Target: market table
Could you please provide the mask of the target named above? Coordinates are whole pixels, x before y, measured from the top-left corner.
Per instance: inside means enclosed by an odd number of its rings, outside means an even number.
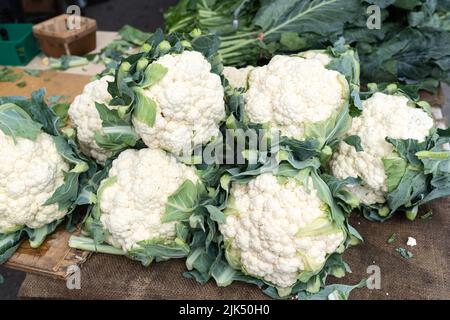
[[[450,251],[450,198],[432,202],[421,209],[418,217],[432,209],[433,215],[431,219],[418,219],[411,222],[402,217],[397,217],[382,224],[370,222],[359,216],[354,216],[350,223],[357,228],[365,239],[364,244],[346,250],[344,257],[354,272],[343,279],[329,279],[340,283],[353,284],[368,276],[367,267],[371,265],[379,265],[381,272],[381,290],[358,289],[352,292],[350,299],[450,299],[449,259]],[[225,288],[218,288],[211,282],[203,286],[183,277],[184,266],[182,261],[171,261],[154,264],[146,269],[139,263],[120,256],[110,256],[102,254],[93,254],[81,268],[81,290],[68,290],[65,281],[34,274],[28,274],[19,292],[19,298],[84,299],[267,299],[255,286],[238,283]],[[408,248],[415,256],[411,259],[407,260],[394,250],[398,247]],[[406,246],[406,241],[409,235],[417,239],[417,246],[411,248]],[[388,245],[387,240],[392,233],[397,234],[397,241]]]

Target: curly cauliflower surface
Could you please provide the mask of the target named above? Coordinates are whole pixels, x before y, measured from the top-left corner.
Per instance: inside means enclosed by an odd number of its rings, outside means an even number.
[[[277,178],[270,173],[266,173],[255,178],[247,184],[233,183],[231,191],[230,203],[230,214],[226,213],[226,223],[219,226],[227,244],[231,245],[231,250],[239,252],[239,257],[243,270],[250,275],[261,278],[281,288],[286,288],[292,286],[301,272],[306,270],[313,271],[319,271],[325,262],[327,255],[334,252],[344,240],[344,234],[342,230],[333,226],[325,210],[326,206],[318,197],[310,180],[309,191],[303,186],[299,186],[298,182],[291,178],[284,184],[278,183]],[[330,227],[327,232],[306,234],[307,228]]]
[[[362,185],[347,187],[357,195],[364,204],[384,203],[387,191],[386,176],[382,159],[394,154],[393,146],[384,139],[388,137],[398,139],[412,139],[423,141],[428,136],[433,125],[433,119],[422,109],[415,108],[409,104],[409,100],[403,96],[388,95],[381,93],[375,93],[372,97],[363,102],[363,111],[361,116],[353,119],[352,127],[348,134],[360,136],[364,151],[357,152],[354,147],[341,141],[338,151],[334,154],[330,165],[333,175],[341,179],[348,177],[361,177],[363,181]]]
[[[246,88],[248,79],[250,72],[256,67],[250,66],[249,66],[242,68],[238,68],[225,66],[223,70],[223,74],[227,80],[228,80],[231,87],[236,88]]]
[[[116,182],[105,188],[101,196],[100,206],[101,214],[100,220],[109,233],[108,242],[114,246],[129,252],[139,241],[155,239],[170,241],[174,240],[176,235],[175,228],[176,222],[161,223],[161,219],[165,212],[165,206],[168,198],[188,179],[194,182],[198,181],[195,169],[177,162],[175,158],[160,150],[147,149],[135,150],[130,149],[121,153],[117,159],[113,161],[112,167],[109,173],[109,177],[116,177]]]
[[[69,109],[69,115],[73,122],[77,130],[77,135],[82,152],[96,159],[99,163],[103,163],[113,154],[97,145],[95,139],[95,132],[102,131],[102,121],[98,112],[95,106],[95,103],[105,104],[108,108],[112,108],[108,104],[112,97],[107,91],[108,83],[114,81],[114,77],[110,76],[105,76],[100,79],[93,81],[86,85],[82,93],[75,98]]]
[[[58,204],[44,205],[47,200],[52,196],[56,189],[64,183],[64,176],[63,171],[69,171],[69,166],[59,154],[52,137],[45,133],[40,133],[35,141],[16,136],[17,144],[12,137],[4,134],[0,129],[0,233],[8,233],[24,226],[35,229],[66,216],[67,210],[59,210]]]
[[[194,51],[186,51],[181,54],[171,55],[165,55],[154,62],[167,68],[168,70],[164,77],[156,84],[145,90],[145,94],[156,102],[157,108],[155,125],[151,127],[133,117],[133,123],[136,131],[149,148],[161,148],[174,154],[190,154],[194,146],[206,143],[219,134],[219,123],[225,118],[224,97],[224,92],[219,76],[211,72],[211,66],[201,53]]]
[[[247,113],[250,121],[258,123],[267,123],[280,130],[282,134],[291,138],[303,138],[306,123],[314,123],[327,119],[340,109],[347,98],[348,92],[348,84],[344,76],[336,71],[326,69],[321,62],[315,59],[306,59],[299,57],[277,55],[273,58],[268,65],[254,69],[249,76],[249,87],[245,95]]]

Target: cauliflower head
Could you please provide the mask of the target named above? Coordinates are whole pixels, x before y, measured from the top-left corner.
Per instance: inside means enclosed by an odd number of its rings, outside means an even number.
[[[349,87],[344,75],[336,71],[326,69],[323,64],[316,59],[306,59],[296,56],[287,56],[277,55],[271,59],[268,65],[256,68],[250,73],[248,83],[249,87],[245,95],[246,104],[245,109],[250,121],[257,123],[267,123],[272,127],[280,130],[282,135],[292,138],[301,139],[304,135],[306,124],[326,120],[339,111],[348,99]]]
[[[246,88],[248,79],[250,72],[256,67],[250,66],[248,66],[243,68],[227,67],[229,66],[223,68],[223,74],[227,80],[228,80],[231,87],[236,88]]]
[[[69,166],[58,152],[53,139],[50,135],[41,132],[35,141],[17,136],[15,144],[13,137],[4,134],[0,129],[0,233],[11,233],[25,226],[35,229],[62,218],[67,214],[67,209],[59,211],[58,204],[45,205],[45,203],[64,182],[64,171],[69,171]]]
[[[246,184],[233,183],[230,193],[230,200],[225,210],[226,222],[220,225],[220,230],[225,238],[227,259],[232,267],[242,269],[245,273],[264,280],[280,288],[287,288],[293,286],[302,272],[306,271],[319,272],[325,263],[328,255],[338,250],[345,238],[345,233],[330,220],[328,212],[328,206],[320,200],[310,178],[308,184],[308,189],[293,178],[289,178],[284,182],[278,182],[277,177],[269,173],[265,173],[260,175]]]
[[[95,132],[99,131],[102,132],[102,121],[95,105],[96,102],[105,105],[109,108],[113,108],[108,104],[112,98],[108,91],[108,82],[114,81],[114,77],[110,76],[105,76],[100,79],[93,81],[86,85],[82,93],[75,98],[69,109],[69,115],[73,123],[77,130],[77,136],[82,152],[95,159],[100,163],[104,164],[107,158],[111,156],[112,152],[102,148],[95,142]]]
[[[156,118],[153,128],[133,116],[133,124],[137,133],[149,148],[160,148],[177,155],[182,154],[190,154],[195,146],[206,143],[219,134],[219,124],[225,118],[224,97],[224,92],[219,75],[211,73],[211,65],[200,52],[192,51],[185,51],[180,54],[167,54],[153,62],[167,68],[167,72],[162,79],[150,87],[145,89],[145,95],[154,101],[157,106]]]
[[[393,145],[386,141],[386,137],[397,139],[414,139],[420,142],[425,140],[433,126],[433,119],[424,111],[411,105],[407,97],[396,95],[389,95],[382,93],[375,93],[373,96],[363,102],[363,110],[362,115],[353,119],[352,127],[348,134],[360,136],[363,151],[357,152],[354,147],[342,142],[340,144],[330,163],[332,174],[336,177],[342,179],[349,177],[360,177],[363,181],[361,185],[349,186],[350,190],[356,194],[362,203],[367,205],[386,202],[385,196],[388,190],[386,176],[383,159],[395,155]]]
[[[103,181],[99,190],[99,198],[101,215],[100,220],[108,234],[107,242],[116,247],[128,252],[144,240],[156,240],[164,243],[173,241],[176,237],[175,222],[162,223],[161,219],[165,213],[165,207],[168,199],[187,179],[194,183],[198,181],[195,169],[178,162],[175,158],[167,154],[163,150],[151,149],[134,150],[130,149],[121,153],[117,159],[113,161],[112,167],[109,172],[109,178]]]

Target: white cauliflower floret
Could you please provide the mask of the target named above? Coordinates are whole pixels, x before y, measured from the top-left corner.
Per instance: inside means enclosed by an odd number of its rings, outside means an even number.
[[[144,90],[145,94],[156,102],[157,110],[155,125],[151,127],[133,117],[134,128],[146,145],[151,148],[161,148],[174,154],[190,154],[194,146],[206,143],[219,135],[219,123],[225,118],[224,99],[224,92],[219,76],[211,72],[211,66],[201,53],[193,51],[186,51],[181,54],[171,55],[165,55],[154,62],[167,68],[168,70],[164,77],[154,85]]]
[[[102,132],[102,121],[94,103],[104,104],[109,108],[113,108],[108,105],[112,97],[107,91],[108,83],[114,81],[113,76],[105,76],[100,79],[93,81],[86,85],[82,93],[75,98],[69,109],[69,115],[73,122],[73,123],[77,130],[77,135],[82,152],[103,164],[112,154],[111,152],[100,147],[96,142],[94,136],[97,131]]]
[[[303,137],[306,123],[313,123],[326,120],[341,108],[348,96],[348,84],[344,76],[337,71],[327,70],[318,60],[278,55],[273,58],[268,65],[254,69],[249,75],[249,87],[245,95],[247,115],[252,122],[261,123],[269,123],[273,127],[279,129],[284,136],[299,139]]]
[[[16,136],[16,144],[11,136],[4,134],[0,129],[0,233],[8,233],[24,226],[31,228],[39,228],[56,220],[60,219],[66,215],[67,210],[59,210],[58,204],[43,205],[64,182],[64,176],[63,171],[69,171],[69,166],[59,154],[52,137],[45,133],[40,133],[35,141]]]
[[[417,245],[417,243],[416,239],[412,237],[408,237],[406,245],[407,244],[409,246],[413,247]]]
[[[326,210],[327,206],[319,198],[310,178],[308,185],[309,190],[304,186],[300,186],[296,180],[290,178],[286,183],[280,184],[272,174],[266,173],[255,178],[247,184],[233,183],[230,196],[231,207],[230,211],[226,210],[226,223],[219,226],[228,245],[239,254],[239,259],[245,272],[253,276],[261,278],[281,288],[286,288],[292,286],[301,272],[306,271],[319,271],[325,262],[328,255],[336,251],[344,240],[344,234],[342,230],[334,226],[328,217]],[[322,230],[321,235],[307,234],[306,231],[311,231],[313,227]]]
[[[422,109],[415,108],[409,104],[409,100],[403,96],[388,95],[381,93],[375,93],[372,97],[363,102],[363,110],[362,115],[353,119],[352,127],[348,134],[360,136],[363,152],[357,152],[354,147],[341,141],[338,151],[334,154],[330,164],[333,175],[341,179],[349,177],[361,177],[363,181],[362,185],[349,187],[360,199],[365,204],[384,203],[387,190],[386,176],[382,159],[394,155],[393,146],[384,139],[388,137],[398,139],[414,139],[420,141],[424,141],[433,126],[433,119]]]
[[[165,213],[165,207],[168,197],[174,193],[186,180],[190,180],[194,183],[198,181],[195,169],[178,162],[175,158],[167,154],[163,150],[143,149],[138,151],[129,149],[121,153],[113,163],[109,173],[109,177],[116,177],[117,181],[105,188],[101,195],[100,207],[101,213],[101,221],[109,234],[107,241],[114,246],[129,252],[139,241],[157,239],[168,241],[174,240],[176,235],[175,228],[176,222],[162,223],[161,219]]]
[[[231,87],[236,88],[246,88],[248,79],[250,72],[255,68],[252,66],[248,66],[244,68],[226,67],[224,67],[223,72],[223,74],[227,80],[228,80]]]

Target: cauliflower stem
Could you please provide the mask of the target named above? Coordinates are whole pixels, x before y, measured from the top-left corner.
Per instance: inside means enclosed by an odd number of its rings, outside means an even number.
[[[96,244],[95,241],[91,238],[80,236],[71,236],[69,240],[69,247],[77,249],[86,251],[90,251],[108,254],[119,255],[125,255],[126,253],[122,249],[114,247],[110,245],[104,244]]]

